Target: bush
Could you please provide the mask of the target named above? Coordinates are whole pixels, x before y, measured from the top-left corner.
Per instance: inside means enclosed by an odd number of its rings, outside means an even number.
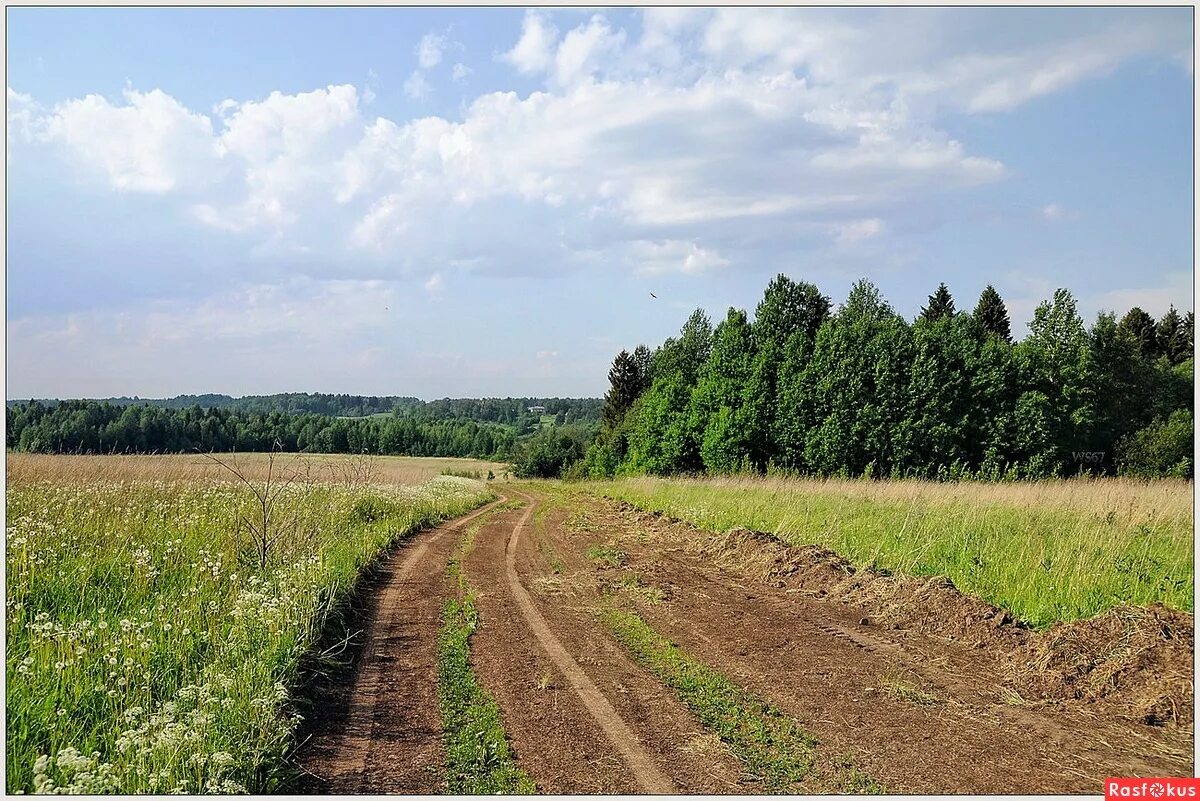
[[[1193,448],[1194,430],[1193,413],[1188,409],[1173,411],[1166,419],[1160,418],[1144,428],[1124,438],[1117,446],[1117,461],[1119,472],[1123,475],[1151,478],[1165,476],[1193,478]]]
[[[513,462],[516,475],[525,478],[560,478],[567,467],[583,458],[587,442],[591,433],[585,429],[572,426],[544,428],[518,444]]]

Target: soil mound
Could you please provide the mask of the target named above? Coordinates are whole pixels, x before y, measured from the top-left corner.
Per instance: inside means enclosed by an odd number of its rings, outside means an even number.
[[[1193,666],[1194,616],[1159,605],[1147,607],[1119,607],[1090,619],[1058,624],[1032,638],[1012,655],[1014,663],[1022,668],[1014,677],[1014,684],[1033,696],[1048,700],[1110,701],[1124,714],[1151,725],[1190,724],[1193,719]]]
[[[1111,713],[1136,719],[1150,725],[1192,724],[1194,616],[1164,607],[1119,607],[1087,620],[1059,623],[1041,632],[1030,629],[1007,611],[958,590],[949,578],[894,575],[871,567],[857,568],[836,552],[816,545],[792,546],[770,533],[737,528],[722,534],[700,531],[686,522],[621,503],[620,508],[644,527],[651,527],[676,541],[684,550],[711,560],[720,567],[790,593],[839,601],[860,609],[878,626],[893,629],[912,629],[989,653],[996,661],[997,673],[1016,703],[1101,705]]]

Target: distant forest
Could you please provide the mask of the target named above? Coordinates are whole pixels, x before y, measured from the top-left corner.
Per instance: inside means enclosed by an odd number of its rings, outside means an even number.
[[[701,309],[692,314],[678,334],[652,351],[644,346],[618,355],[612,366],[600,431],[579,462],[569,463],[579,444],[561,443],[570,453],[558,466],[567,475],[782,472],[828,476],[1013,479],[1076,475],[1081,473],[1192,477],[1193,427],[1193,314],[1170,310],[1158,321],[1137,307],[1120,316],[1105,311],[1087,328],[1069,291],[1061,289],[1037,308],[1027,336],[1015,343],[1005,303],[993,287],[986,287],[972,311],[959,311],[947,286],[941,284],[912,323],[895,312],[870,282],[860,280],[837,311],[815,286],[780,275],[770,283],[752,318],[735,307],[714,327]]]
[[[598,424],[601,400],[552,398],[444,399],[426,403],[416,398],[288,393],[264,396],[186,395],[168,399],[117,398],[102,400],[9,401],[7,411],[7,448],[23,451],[53,453],[168,453],[193,451],[289,451],[495,458],[509,458],[517,441],[548,424],[576,432],[593,433]],[[546,418],[527,409],[544,406]]]

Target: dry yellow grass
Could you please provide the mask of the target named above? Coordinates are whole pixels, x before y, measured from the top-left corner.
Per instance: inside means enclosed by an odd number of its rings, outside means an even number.
[[[207,479],[231,479],[231,473],[201,454],[154,455],[47,455],[8,452],[5,475],[11,484],[48,479],[63,482],[103,480],[108,481],[136,480],[185,481]],[[370,457],[336,454],[275,454],[275,469],[306,471],[315,478],[340,481],[350,472],[361,474],[365,462],[369,463],[370,483],[402,485],[419,485],[447,471],[479,471],[485,478],[489,469],[500,478],[509,467],[501,463],[459,458],[382,456]],[[223,461],[235,464],[249,479],[264,479],[268,470],[269,455],[262,453],[216,454]]]

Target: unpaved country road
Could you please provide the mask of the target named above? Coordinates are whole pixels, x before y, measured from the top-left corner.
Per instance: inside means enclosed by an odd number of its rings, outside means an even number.
[[[456,533],[506,500],[503,496],[473,513],[416,536],[395,552],[380,572],[367,615],[364,645],[350,680],[349,693],[334,707],[319,707],[313,736],[301,753],[301,766],[305,775],[304,790],[329,794],[366,793],[433,793],[441,789],[442,767],[441,729],[437,695],[437,639],[442,604],[451,589],[444,572],[450,555],[458,545]]]
[[[1098,793],[1106,775],[1192,775],[1191,730],[1168,730],[1072,710],[1015,707],[1000,700],[990,661],[970,648],[913,631],[895,632],[873,628],[843,604],[789,594],[730,574],[652,534],[612,503],[524,483],[503,491],[523,509],[492,506],[415,538],[393,555],[365,630],[366,641],[345,702],[332,703],[299,756],[302,768],[314,776],[307,788],[327,792],[437,792],[444,788],[437,691],[436,643],[441,605],[455,591],[444,575],[469,520],[481,524],[462,570],[475,592],[482,623],[471,639],[471,664],[481,684],[495,698],[519,764],[545,793],[761,793],[764,785],[657,677],[633,660],[601,622],[599,611],[616,605],[636,611],[657,631],[696,659],[781,710],[816,737],[818,751],[829,759],[848,760],[891,793]],[[602,547],[621,551],[618,566],[595,557]]]

